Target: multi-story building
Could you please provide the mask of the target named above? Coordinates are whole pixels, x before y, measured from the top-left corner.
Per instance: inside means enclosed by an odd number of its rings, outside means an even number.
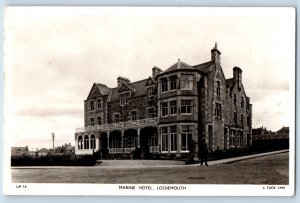
[[[117,87],[111,88],[99,83],[94,83],[88,96],[84,103],[84,127],[76,129],[75,135],[76,149],[76,154],[90,154],[98,150],[102,151],[106,150],[111,154],[128,154],[139,147],[143,154],[164,154],[182,156],[192,153],[198,157],[200,141],[205,138],[211,151],[231,149],[250,146],[252,141],[251,127],[252,119],[252,104],[247,96],[242,83],[242,70],[237,67],[233,67],[233,78],[226,79],[221,66],[221,54],[216,45],[211,51],[211,60],[202,64],[191,66],[179,60],[173,65],[164,71],[157,67],[152,68],[152,76],[140,81],[132,82],[128,79],[123,77],[117,77]]]

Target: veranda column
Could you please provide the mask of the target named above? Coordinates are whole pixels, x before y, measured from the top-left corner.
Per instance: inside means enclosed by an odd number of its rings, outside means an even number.
[[[109,141],[109,137],[110,131],[108,131],[106,132],[107,136],[107,148],[109,149],[110,148]]]
[[[121,130],[121,148],[124,148],[124,139],[123,141],[124,134],[124,130]]]
[[[136,147],[140,148],[140,128],[138,128],[137,131],[137,144],[138,146]]]

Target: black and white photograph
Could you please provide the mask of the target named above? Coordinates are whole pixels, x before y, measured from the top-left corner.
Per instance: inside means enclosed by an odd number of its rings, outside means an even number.
[[[295,160],[295,8],[242,7],[238,8],[164,7],[16,7],[6,7],[4,22],[4,123],[4,193],[11,195],[114,195],[189,196],[289,196],[294,195]]]

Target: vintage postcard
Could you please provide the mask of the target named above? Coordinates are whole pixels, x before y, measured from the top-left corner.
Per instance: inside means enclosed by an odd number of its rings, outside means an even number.
[[[4,175],[4,193],[10,195],[125,195],[170,196],[294,196],[295,180],[295,8],[231,8],[161,7],[7,7],[5,11],[4,46],[5,102],[4,146],[5,152]]]

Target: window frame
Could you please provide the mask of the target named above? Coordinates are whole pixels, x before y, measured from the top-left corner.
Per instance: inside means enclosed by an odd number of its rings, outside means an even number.
[[[183,115],[192,115],[193,111],[192,106],[193,108],[193,100],[189,99],[182,99],[181,102],[181,109],[180,114]],[[190,103],[189,105],[185,104],[182,103],[186,103],[184,102],[190,102]],[[185,112],[183,112],[183,109],[185,109]],[[188,112],[188,110],[189,108],[190,112]]]
[[[177,75],[171,75],[170,77],[169,75],[170,87],[170,91],[174,91],[177,90]]]
[[[193,82],[194,80],[194,75],[190,74],[181,74],[180,79],[181,83],[180,81],[180,89],[183,90],[193,90],[194,86]],[[184,87],[181,85],[185,84],[185,86]],[[187,88],[187,84],[189,84],[188,86]],[[185,78],[187,79],[184,79]]]
[[[95,107],[94,100],[93,100],[89,102],[90,110],[92,113],[95,109]]]
[[[177,113],[177,100],[173,100],[169,101],[170,115],[176,115]],[[172,103],[174,104],[176,105],[172,105]]]
[[[90,126],[95,126],[95,121],[94,117],[91,117],[90,120]]]
[[[175,125],[171,126],[170,127],[170,152],[177,152],[178,143],[177,138],[177,126]]]
[[[96,149],[96,136],[93,134],[91,134],[90,139],[90,149]]]
[[[181,125],[181,152],[189,152],[189,140],[192,139],[193,127],[195,126],[191,125]],[[184,142],[185,139],[185,144]],[[185,146],[185,150],[184,148]]]
[[[162,79],[161,77],[161,93],[168,92],[169,91],[168,84],[168,78],[167,77],[163,77]]]
[[[165,102],[161,102],[161,116],[163,117],[167,117],[169,114],[168,110],[169,106],[168,108],[168,103],[166,100]],[[163,105],[166,104],[166,106]]]
[[[161,151],[164,152],[168,152],[169,150],[168,131],[168,127],[161,127]]]
[[[137,117],[137,111],[136,110],[132,110],[131,113],[131,121],[135,121],[138,120]],[[135,112],[135,116],[134,114]]]
[[[90,140],[88,135],[85,135],[84,138],[84,149],[89,149],[89,144]],[[86,140],[86,138],[87,138],[87,139]]]
[[[114,118],[114,123],[120,123],[121,119],[120,118],[120,113],[115,113],[113,114]],[[119,118],[116,117],[117,115],[118,117]]]

